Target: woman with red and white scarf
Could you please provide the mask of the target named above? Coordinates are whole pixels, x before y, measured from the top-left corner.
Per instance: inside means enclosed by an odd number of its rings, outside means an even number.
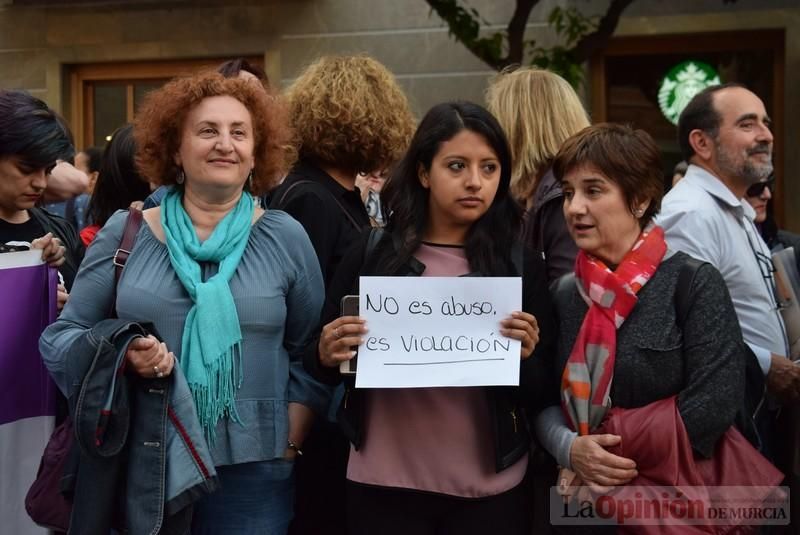
[[[665,459],[683,445],[680,453],[698,461],[719,455],[718,443],[731,427],[744,398],[745,349],[734,309],[720,273],[708,263],[695,268],[685,305],[676,305],[680,274],[692,260],[685,253],[669,251],[662,230],[651,221],[660,208],[663,180],[659,149],[647,133],[621,125],[601,124],[586,128],[565,142],[555,159],[553,169],[564,190],[564,212],[569,232],[579,248],[574,271],[553,284],[555,300],[560,326],[558,355],[554,370],[560,389],[560,403],[544,410],[536,420],[537,438],[564,469],[559,476],[558,486],[589,488],[595,497],[621,485],[676,480],[683,474],[670,474]],[[672,398],[672,406],[650,420],[630,435],[613,434],[605,430],[625,428],[608,418],[624,408],[659,407]],[[655,455],[663,464],[643,466]]]

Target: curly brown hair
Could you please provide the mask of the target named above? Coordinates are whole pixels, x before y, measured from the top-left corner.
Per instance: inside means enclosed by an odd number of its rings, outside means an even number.
[[[158,184],[175,184],[180,167],[174,162],[174,155],[178,152],[186,117],[190,110],[206,98],[216,96],[230,96],[240,101],[248,110],[251,116],[254,132],[254,152],[255,166],[252,180],[251,193],[259,195],[274,187],[286,173],[296,157],[296,152],[292,144],[292,131],[289,125],[288,107],[280,96],[266,92],[249,81],[237,78],[226,78],[217,72],[204,72],[193,76],[175,79],[147,95],[134,120],[134,136],[137,148],[136,164],[142,176],[151,182]]]
[[[415,122],[406,97],[393,76],[381,63],[366,55],[350,56],[328,56],[320,58],[306,68],[287,90],[291,118],[296,134],[296,145],[302,158],[320,164],[328,164],[353,174],[384,169],[399,160],[407,147],[415,128]]]

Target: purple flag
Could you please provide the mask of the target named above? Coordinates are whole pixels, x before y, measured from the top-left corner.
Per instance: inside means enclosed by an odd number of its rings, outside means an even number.
[[[38,347],[38,340],[46,326],[53,322],[56,316],[57,271],[44,264],[32,266],[0,269],[0,425],[29,417],[55,415],[55,399],[56,389],[42,361]]]

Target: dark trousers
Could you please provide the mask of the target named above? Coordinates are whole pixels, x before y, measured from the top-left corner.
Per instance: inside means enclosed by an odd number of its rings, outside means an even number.
[[[289,530],[289,535],[344,535],[346,531],[345,506],[345,491],[346,469],[350,446],[337,424],[322,420],[317,420],[303,445],[303,456],[296,459],[296,472],[295,515]]]
[[[469,499],[398,489],[375,487],[347,482],[347,510],[348,534],[354,535],[484,535],[488,532],[506,535],[530,535],[531,529],[529,514],[529,496],[521,485],[500,495],[478,499]]]

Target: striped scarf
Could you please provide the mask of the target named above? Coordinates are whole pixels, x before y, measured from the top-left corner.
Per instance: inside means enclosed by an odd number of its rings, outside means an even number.
[[[604,263],[581,250],[576,259],[575,275],[579,290],[590,305],[562,375],[562,407],[572,428],[581,435],[587,435],[602,422],[610,405],[610,395],[615,361],[617,331],[622,325],[638,301],[637,294],[653,275],[664,257],[666,246],[663,229],[651,224],[642,233],[615,271],[610,270]]]

